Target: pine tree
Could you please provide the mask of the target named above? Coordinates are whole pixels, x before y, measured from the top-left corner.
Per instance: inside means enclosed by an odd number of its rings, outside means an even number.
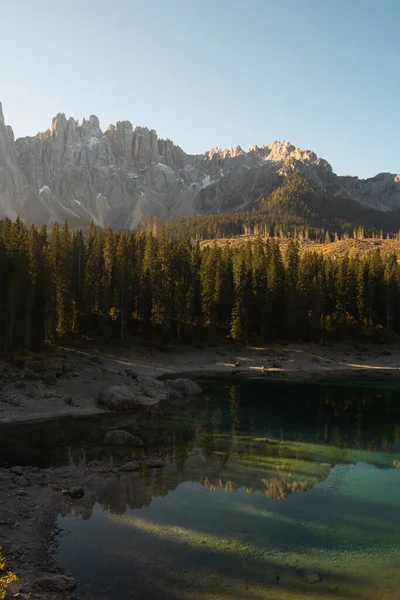
[[[131,313],[130,306],[130,288],[131,282],[129,277],[131,268],[131,252],[129,234],[128,230],[124,230],[120,236],[116,250],[116,285],[114,306],[116,310],[114,314],[117,316],[120,324],[120,335],[123,341],[125,328]]]
[[[102,292],[103,258],[103,236],[97,229],[93,222],[90,226],[86,245],[85,262],[84,287],[85,310],[86,318],[86,329],[89,330],[98,326],[98,318],[101,314],[100,306],[101,302]]]
[[[71,332],[73,323],[72,262],[72,239],[68,224],[66,221],[61,231],[57,222],[54,224],[51,231],[48,249],[49,262],[52,276],[52,294],[53,298],[52,305],[53,309],[51,335],[52,338],[64,336],[67,332]]]
[[[219,288],[217,291],[217,281],[216,281],[221,252],[215,241],[210,247],[206,248],[203,255],[200,270],[201,288],[202,310],[204,322],[205,326],[215,325],[217,321],[217,306],[219,298]],[[222,284],[220,280],[219,285]]]
[[[85,245],[83,235],[81,230],[74,232],[72,239],[72,293],[73,297],[72,304],[72,330],[75,334],[82,328],[82,316],[85,310],[84,296],[85,292]]]
[[[286,255],[285,295],[284,302],[284,330],[286,336],[293,339],[301,335],[301,330],[299,326],[301,321],[301,317],[299,311],[299,270],[300,260],[299,243],[289,239]]]
[[[233,265],[233,278],[234,284],[235,300],[232,312],[230,334],[233,339],[240,342],[245,341],[249,316],[246,311],[247,272],[244,253],[240,250],[236,253]]]
[[[267,264],[268,296],[267,321],[267,329],[269,337],[276,337],[280,335],[283,325],[284,301],[285,279],[285,271],[281,253],[279,243],[274,241],[269,241],[266,248]]]
[[[30,285],[28,251],[28,240],[27,231],[21,220],[18,217],[7,233],[6,242],[7,246],[9,271],[8,276],[8,285],[6,289],[6,296],[9,300],[6,304],[6,328],[7,332],[6,341],[6,348],[18,347],[22,347],[26,339],[26,331],[25,331],[27,311],[27,304]]]

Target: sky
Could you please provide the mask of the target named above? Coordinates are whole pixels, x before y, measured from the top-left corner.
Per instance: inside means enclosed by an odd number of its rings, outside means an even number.
[[[370,177],[380,172],[400,173],[400,37],[398,33],[400,18],[400,0],[0,0],[0,96],[6,121],[13,127],[16,137],[31,135],[49,128],[53,116],[60,112],[79,119],[96,113],[103,129],[120,120],[155,129],[160,137],[169,137],[189,153],[201,153],[213,147],[264,145],[276,140],[288,140],[300,148],[312,150],[330,162],[336,173]]]

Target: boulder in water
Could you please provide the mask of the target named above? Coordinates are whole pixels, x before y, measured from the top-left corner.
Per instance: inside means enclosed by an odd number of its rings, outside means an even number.
[[[83,497],[84,495],[84,490],[82,486],[73,486],[75,487],[71,487],[68,492],[70,497],[75,499],[79,499]]]
[[[133,435],[126,431],[122,430],[114,430],[108,432],[105,436],[104,440],[104,444],[108,445],[131,446],[143,446],[143,441],[138,437]]]
[[[158,401],[176,399],[181,399],[182,395],[176,390],[166,382],[155,379],[143,378],[141,381],[140,390],[143,395],[154,399]]]
[[[119,468],[119,471],[124,472],[130,472],[138,470],[140,468],[140,464],[139,461],[136,461],[134,460],[127,463],[126,463]]]
[[[154,378],[149,378],[139,377],[133,380],[129,385],[115,385],[105,389],[98,395],[97,400],[98,405],[109,410],[116,411],[130,411],[138,408],[151,406],[159,402],[176,398],[183,398],[179,388],[185,389],[185,395],[200,393],[201,391],[198,385],[188,380],[177,380],[176,386],[170,385],[170,382],[160,381]]]
[[[145,396],[138,390],[130,386],[116,385],[103,390],[99,395],[97,399],[99,406],[114,411],[129,411],[139,407],[148,406],[155,403],[155,400]]]
[[[314,585],[319,583],[323,580],[322,579],[321,575],[316,571],[310,570],[311,569],[307,569],[305,570],[301,570],[299,573],[300,578],[307,583]]]
[[[151,468],[160,468],[165,466],[165,462],[163,459],[159,458],[148,458],[143,461],[143,463],[146,467]]]
[[[75,589],[77,584],[75,579],[61,574],[48,574],[40,577],[36,579],[33,585],[33,589],[41,591],[58,592],[70,592]]]
[[[168,385],[178,392],[184,397],[190,395],[198,395],[202,393],[201,387],[196,383],[189,379],[179,378],[177,379],[168,381]]]

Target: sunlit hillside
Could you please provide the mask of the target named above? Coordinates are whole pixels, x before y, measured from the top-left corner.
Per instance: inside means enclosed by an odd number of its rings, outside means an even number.
[[[328,243],[321,243],[311,240],[298,240],[301,251],[316,251],[327,255],[342,256],[347,253],[351,256],[358,254],[363,255],[371,253],[379,249],[384,257],[394,252],[400,256],[400,240],[396,239],[376,239],[372,238],[360,239],[349,238]],[[248,234],[227,238],[223,238],[216,240],[217,245],[222,246],[228,245],[234,248],[241,246],[249,242],[254,243],[258,236]],[[278,240],[283,253],[289,242],[289,238],[283,238]],[[214,240],[206,240],[201,243],[201,247],[209,246],[214,243]]]

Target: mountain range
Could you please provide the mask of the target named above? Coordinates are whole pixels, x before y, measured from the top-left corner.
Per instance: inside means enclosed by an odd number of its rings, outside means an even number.
[[[306,177],[318,188],[326,190],[330,195],[352,200],[368,208],[386,212],[400,209],[400,174],[381,173],[364,181],[355,176],[337,176],[328,162],[311,151],[298,149],[287,141],[274,142],[265,146],[253,146],[246,152],[238,146],[222,150],[218,147],[199,155],[187,154],[169,139],[159,139],[155,130],[142,127],[133,127],[129,121],[120,121],[102,131],[97,117],[93,116],[80,122],[61,113],[54,117],[48,130],[33,137],[26,137],[15,140],[12,128],[6,125],[0,102],[0,216],[21,217],[26,223],[46,224],[67,219],[73,225],[86,225],[92,220],[101,227],[109,226],[135,228],[138,223],[153,215],[165,220],[177,217],[241,211],[253,208],[260,197],[267,195],[282,185],[288,177],[296,173]]]

